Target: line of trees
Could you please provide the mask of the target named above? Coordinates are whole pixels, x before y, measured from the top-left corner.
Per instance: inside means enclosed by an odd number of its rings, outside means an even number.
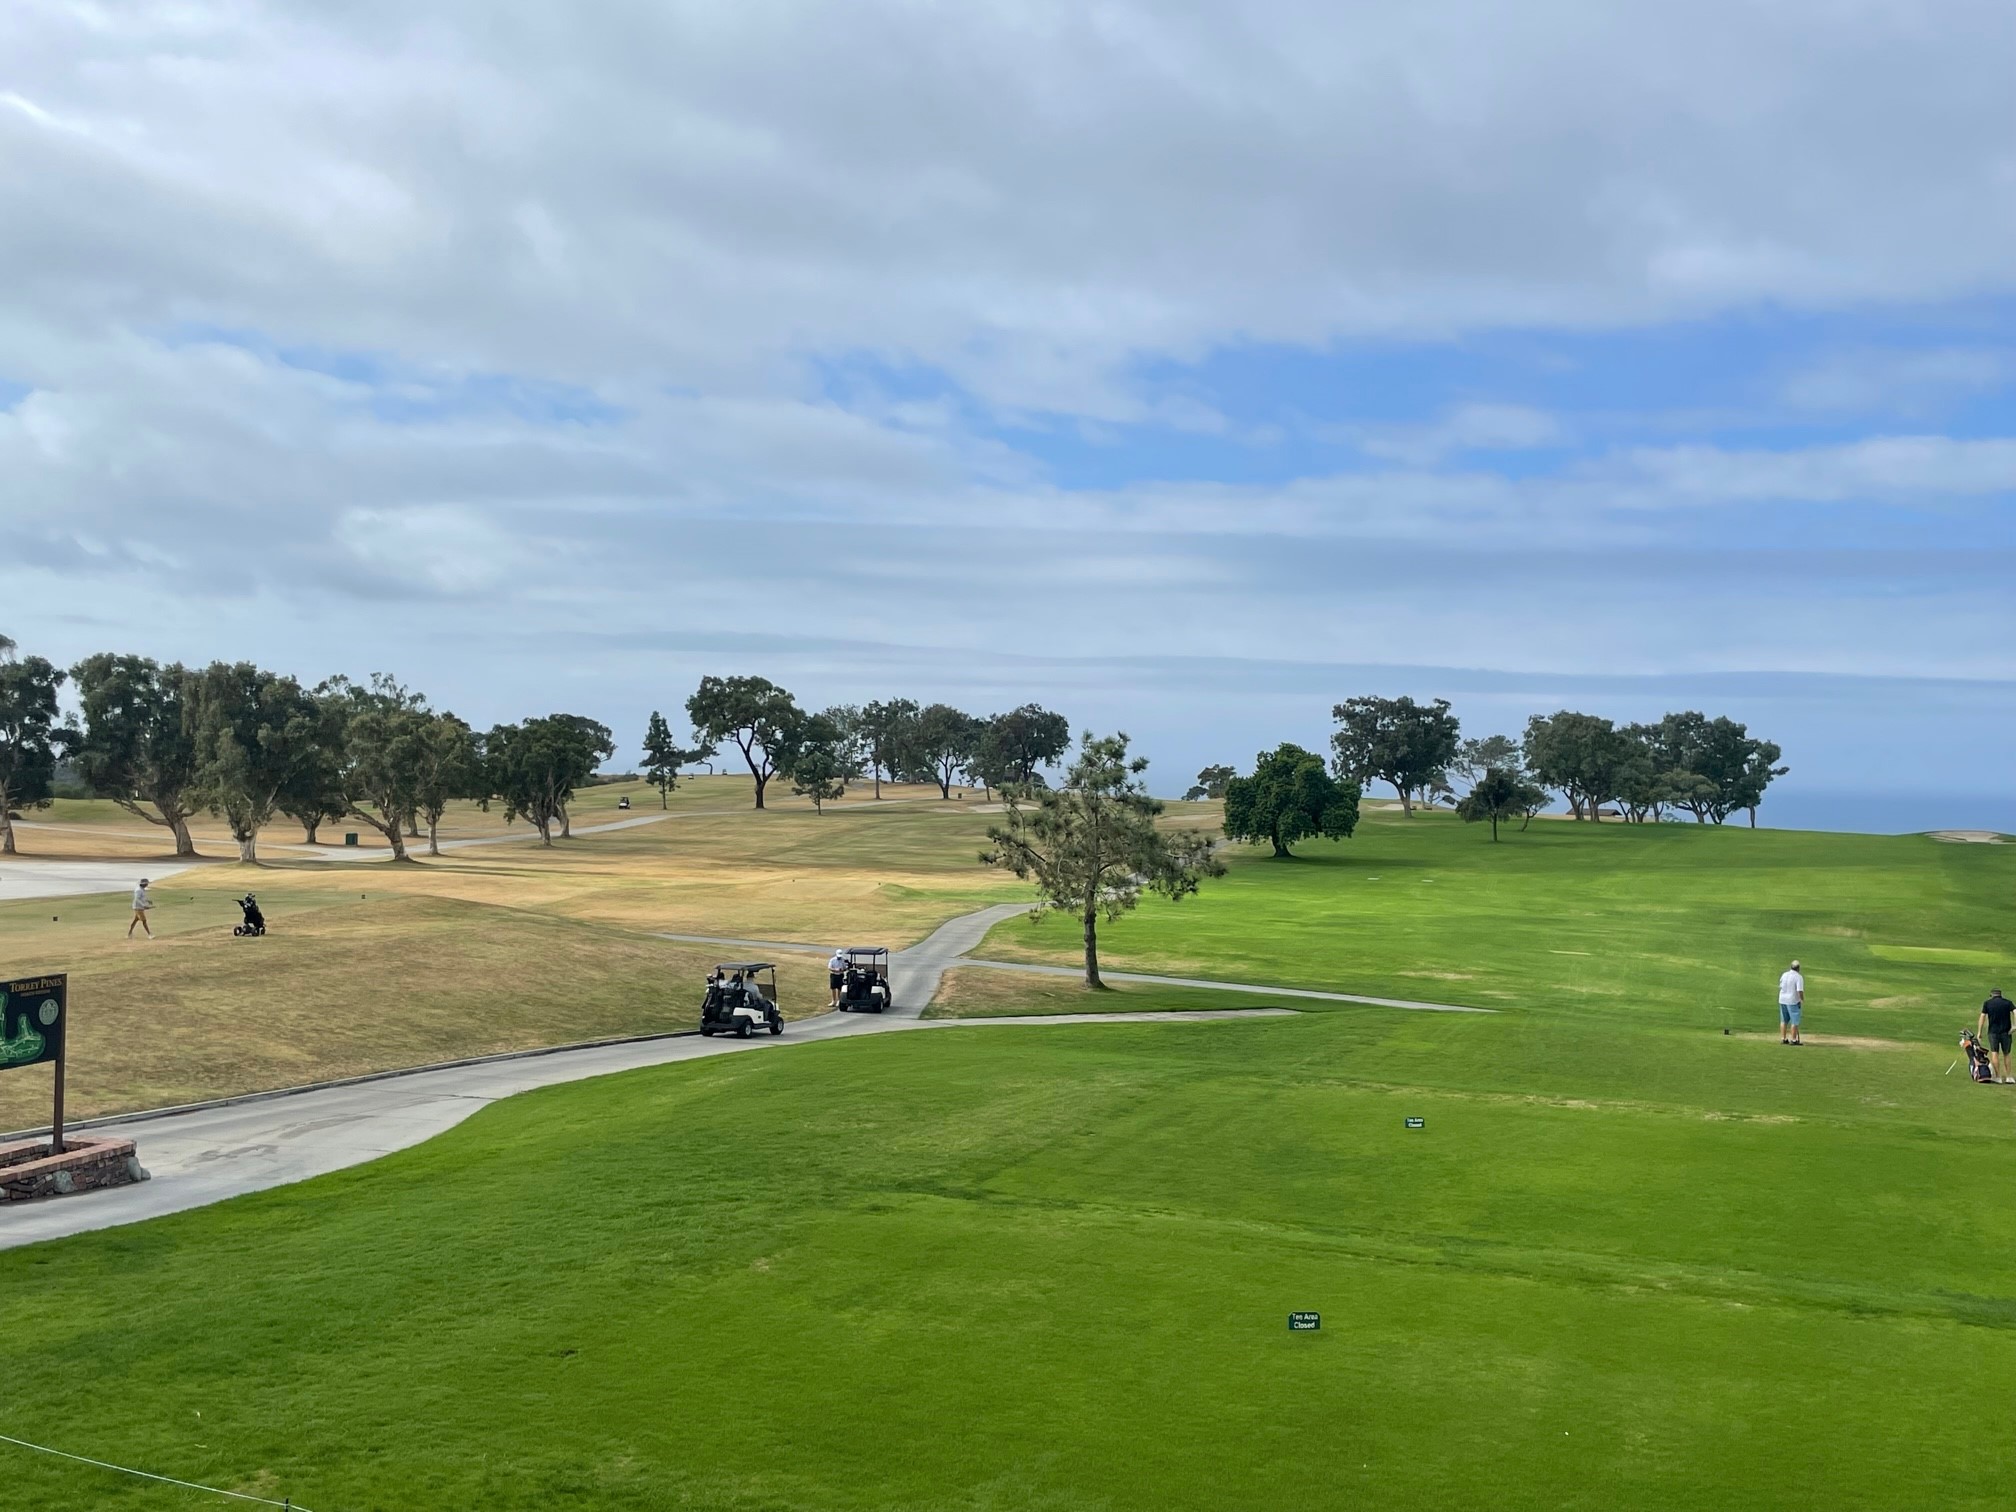
[[[0,638],[0,854],[16,852],[12,815],[50,802],[60,766],[67,764],[86,790],[167,831],[177,856],[196,854],[189,821],[206,812],[224,819],[245,861],[256,861],[259,836],[278,815],[294,819],[312,846],[323,823],[349,819],[379,832],[400,861],[424,834],[430,854],[439,854],[438,825],[452,801],[502,805],[508,822],[526,818],[547,844],[570,833],[569,806],[574,794],[615,750],[610,730],[584,715],[556,714],[481,731],[382,673],[362,685],[337,676],[312,687],[245,661],[198,668],[107,652],[62,670]],[[79,712],[68,721],[59,717],[58,696],[67,682],[77,697]]]
[[[1390,785],[1408,817],[1418,805],[1448,800],[1464,820],[1490,824],[1495,841],[1501,824],[1518,818],[1522,828],[1560,796],[1576,820],[1648,823],[1679,815],[1718,825],[1743,812],[1753,826],[1769,784],[1787,772],[1778,744],[1752,736],[1742,722],[1692,711],[1667,714],[1658,721],[1619,725],[1600,716],[1566,710],[1529,719],[1522,737],[1500,734],[1466,739],[1449,702],[1364,696],[1336,704],[1329,771],[1318,756],[1290,744],[1260,755],[1249,778],[1226,765],[1206,766],[1185,797],[1225,800],[1228,838],[1273,845],[1276,856],[1288,856],[1294,840],[1320,835],[1339,838],[1350,833],[1364,788],[1375,781]]]
[[[946,704],[893,699],[806,712],[790,692],[764,677],[707,677],[685,704],[698,746],[690,751],[678,749],[661,714],[652,713],[645,749],[647,774],[656,785],[659,773],[708,759],[725,746],[738,754],[755,782],[754,807],[764,809],[771,782],[781,777],[822,811],[824,802],[841,796],[850,782],[870,781],[879,800],[883,782],[933,783],[947,801],[961,778],[988,791],[1040,788],[1070,745],[1070,726],[1065,717],[1032,703],[1005,713],[980,718]]]

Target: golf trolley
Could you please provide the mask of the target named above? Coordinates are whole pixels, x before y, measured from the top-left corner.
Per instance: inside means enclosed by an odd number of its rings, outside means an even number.
[[[845,952],[847,963],[841,986],[840,1011],[881,1013],[894,1005],[889,980],[889,950],[881,947],[850,947]]]
[[[243,898],[235,901],[241,909],[243,920],[241,924],[233,927],[233,937],[263,937],[266,932],[266,922],[254,896],[249,893]]]
[[[718,965],[709,977],[701,1009],[700,1033],[705,1038],[721,1032],[744,1038],[765,1027],[772,1036],[783,1033],[783,1020],[779,1009],[773,963],[726,963]]]

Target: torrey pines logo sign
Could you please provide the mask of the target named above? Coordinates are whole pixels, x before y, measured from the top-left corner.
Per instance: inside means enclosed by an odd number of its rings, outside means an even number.
[[[0,982],[0,1071],[61,1060],[67,1001],[67,977],[61,974]]]

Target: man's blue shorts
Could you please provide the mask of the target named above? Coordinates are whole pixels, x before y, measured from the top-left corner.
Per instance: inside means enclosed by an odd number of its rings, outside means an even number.
[[[1779,1003],[1779,1012],[1781,1024],[1796,1027],[1800,1024],[1801,1010],[1801,1005],[1794,1003]]]

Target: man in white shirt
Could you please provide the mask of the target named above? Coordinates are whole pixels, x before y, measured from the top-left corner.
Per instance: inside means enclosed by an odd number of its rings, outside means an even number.
[[[842,988],[848,966],[848,958],[842,950],[837,947],[828,962],[829,970],[830,1007],[837,1010],[840,1006]]]
[[[143,930],[147,938],[152,939],[151,929],[146,916],[153,906],[148,890],[150,880],[143,878],[139,882],[134,891],[132,898],[132,916],[128,930],[128,940],[132,938],[134,927],[137,926]]]
[[[1799,960],[1795,959],[1788,970],[1781,975],[1778,998],[1782,1044],[1801,1045],[1800,1026],[1805,986]]]

